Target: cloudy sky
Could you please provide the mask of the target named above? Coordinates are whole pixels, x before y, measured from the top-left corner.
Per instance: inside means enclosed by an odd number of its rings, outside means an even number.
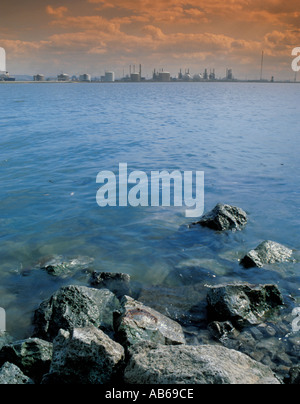
[[[128,66],[141,63],[144,67],[144,75],[150,75],[154,68],[163,68],[175,75],[180,69],[190,68],[192,73],[203,72],[204,68],[215,68],[218,77],[224,76],[226,67],[233,68],[235,76],[242,79],[259,78],[261,54],[263,49],[265,53],[265,77],[270,78],[272,74],[278,79],[291,79],[294,74],[291,68],[292,49],[300,46],[300,0],[45,0],[1,0],[0,29],[0,47],[6,48],[8,70],[14,74],[30,74],[43,73],[50,76],[64,71],[70,74],[88,73],[99,76],[106,70],[115,70],[118,76],[128,72]]]

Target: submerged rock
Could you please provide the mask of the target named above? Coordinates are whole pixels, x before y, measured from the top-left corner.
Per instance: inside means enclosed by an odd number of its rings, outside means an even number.
[[[93,272],[91,276],[90,282],[91,286],[92,286],[98,289],[104,288],[109,290],[115,294],[119,299],[125,295],[131,295],[130,277],[128,274],[118,273],[97,272]]]
[[[217,321],[224,322],[229,321],[237,328],[247,325],[255,325],[263,322],[265,316],[273,309],[283,305],[283,298],[277,286],[275,285],[260,285],[256,286],[245,283],[246,284],[233,284],[219,285],[211,288],[207,296],[208,309],[208,317],[209,321]]]
[[[126,383],[131,384],[250,384],[280,384],[280,382],[275,376],[271,369],[253,360],[247,356],[234,350],[230,350],[224,347],[213,345],[191,346],[184,345],[176,346],[147,346],[142,345],[134,347],[131,353],[131,358],[125,370],[124,378]]]
[[[119,341],[127,348],[137,343],[147,341],[158,344],[164,344],[168,345],[175,344],[185,344],[185,339],[184,334],[181,326],[176,322],[158,312],[125,295],[121,301],[121,310],[115,313],[115,330]]]
[[[72,275],[78,271],[82,271],[88,268],[88,267],[94,260],[88,257],[79,257],[68,260],[60,256],[56,256],[51,259],[40,263],[40,269],[44,270],[50,275],[63,278]]]
[[[0,352],[0,366],[5,363],[8,362],[12,363],[17,366],[27,375],[36,381],[40,381],[43,375],[49,371],[52,358],[52,343],[47,342],[36,338],[31,338],[29,339],[15,342],[2,348]]]
[[[265,265],[280,263],[291,261],[293,254],[292,250],[278,243],[271,241],[265,241],[259,245],[256,249],[250,251],[241,261],[241,265],[248,269],[249,268],[257,267],[261,268]]]
[[[30,378],[23,374],[21,370],[15,365],[8,362],[7,362],[1,367],[0,372],[0,385],[33,385],[34,383]]]
[[[73,328],[92,326],[103,329],[108,332],[113,332],[113,311],[120,309],[119,301],[113,293],[105,289],[99,290],[81,286],[67,286],[61,288],[55,293],[48,300],[44,301],[36,311],[34,317],[35,332],[34,336],[50,341],[56,337],[60,329],[69,330]]]
[[[204,215],[199,222],[195,223],[200,225],[217,231],[238,230],[242,230],[246,225],[248,220],[246,212],[241,209],[237,207],[222,204],[218,204],[212,211]]]
[[[92,326],[84,328],[76,328],[70,332],[61,330],[54,342],[53,360],[49,374],[44,377],[42,384],[108,384],[116,374],[120,365],[124,359],[124,348],[120,345],[112,340],[100,330]]]

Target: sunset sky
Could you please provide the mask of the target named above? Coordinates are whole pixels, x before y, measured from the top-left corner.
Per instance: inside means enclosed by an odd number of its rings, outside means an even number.
[[[254,79],[260,77],[260,66],[261,52],[265,50],[265,78],[290,79],[294,76],[291,66],[292,58],[291,53],[293,48],[300,46],[300,0],[129,0],[1,0],[0,25],[0,46],[7,50],[7,67],[11,74],[36,74],[55,75],[62,72],[71,74],[89,73],[95,76],[103,75],[105,70],[114,70],[118,76],[128,72],[128,66],[141,63],[144,68],[143,73],[150,76],[153,69],[163,68],[174,76],[181,69],[190,68],[192,73],[204,72],[204,68],[215,68],[218,77],[224,77],[226,68],[233,68],[235,76],[241,79]]]

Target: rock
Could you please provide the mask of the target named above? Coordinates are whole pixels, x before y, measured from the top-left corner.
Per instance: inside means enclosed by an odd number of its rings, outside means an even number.
[[[185,339],[184,334],[181,326],[176,322],[154,310],[125,295],[121,301],[121,310],[115,313],[115,329],[118,340],[127,348],[137,343],[147,341],[159,344],[164,344],[168,345],[173,344],[185,344]]]
[[[260,285],[256,286],[245,283],[246,284],[233,284],[219,285],[211,288],[207,296],[208,307],[207,308],[209,321],[218,321],[222,322],[229,321],[236,327],[239,328],[245,325],[255,325],[263,322],[264,316],[270,312],[270,310],[282,305],[283,305],[283,299],[281,293],[276,285]]]
[[[100,330],[92,326],[84,328],[76,328],[70,332],[61,330],[54,342],[54,346],[53,359],[49,374],[44,377],[42,384],[106,384],[112,381],[124,359],[124,348],[120,345],[112,340]]]
[[[299,385],[300,383],[300,366],[295,366],[290,369],[289,374],[290,377],[288,381],[288,384],[295,385]]]
[[[57,256],[47,260],[42,261],[39,265],[40,269],[44,270],[50,275],[58,277],[67,277],[74,274],[79,271],[82,271],[88,268],[89,266],[94,260],[90,258],[86,257],[79,257],[68,260],[66,260],[62,256]]]
[[[267,265],[286,262],[291,261],[293,255],[293,251],[282,245],[272,241],[265,241],[259,245],[255,250],[251,250],[241,261],[241,265],[242,265],[247,269],[255,267],[261,268]]]
[[[124,377],[125,383],[132,384],[210,384],[280,384],[280,381],[276,378],[271,369],[255,361],[249,357],[239,352],[215,345],[189,346],[185,345],[175,346],[164,346],[160,345],[149,347],[141,345],[134,348],[131,353],[131,357],[125,370]]]
[[[29,339],[15,342],[2,348],[0,352],[0,366],[7,362],[12,363],[20,368],[22,372],[36,381],[40,381],[43,375],[49,371],[52,358],[52,352],[53,348],[51,343],[35,338],[31,338]]]
[[[229,337],[233,337],[238,335],[239,333],[233,326],[230,321],[222,322],[214,321],[208,325],[208,329],[211,334],[216,340],[223,341]]]
[[[60,288],[51,298],[43,302],[36,311],[34,317],[35,332],[34,336],[44,339],[51,342],[57,335],[60,329],[68,330],[75,328],[90,326],[92,325],[108,332],[113,332],[113,312],[119,309],[120,305],[118,300],[113,293],[105,289],[99,290],[81,286],[68,286]]]
[[[0,351],[4,345],[7,345],[11,343],[12,341],[12,339],[10,335],[6,332],[0,332]]]
[[[241,209],[237,207],[222,204],[218,204],[213,210],[202,217],[200,221],[194,224],[199,224],[203,226],[203,227],[207,227],[213,230],[219,231],[236,230],[242,230],[246,226],[247,222],[247,214]]]
[[[104,288],[109,290],[115,294],[118,298],[122,298],[125,295],[131,295],[130,278],[129,274],[117,273],[97,272],[93,272],[90,281],[91,286],[98,289]]]
[[[139,296],[138,300],[146,306],[148,306],[160,313],[185,326],[196,325],[198,329],[202,326],[206,327],[206,306],[205,299],[207,294],[207,290],[202,283],[178,287],[163,287],[159,286],[143,287]]]
[[[0,372],[0,385],[31,385],[35,383],[29,378],[30,377],[25,376],[22,372],[16,365],[7,362],[1,367]]]

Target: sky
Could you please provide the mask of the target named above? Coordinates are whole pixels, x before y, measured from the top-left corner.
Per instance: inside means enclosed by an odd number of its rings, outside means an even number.
[[[217,77],[224,77],[226,68],[232,68],[235,77],[242,79],[259,79],[262,50],[265,54],[264,77],[269,80],[273,74],[276,79],[292,79],[295,73],[291,69],[292,49],[300,46],[300,0],[90,0],[1,0],[0,23],[0,46],[7,50],[7,68],[11,74],[44,74],[48,76],[55,76],[60,73],[77,74],[89,73],[95,76],[102,76],[106,70],[114,70],[118,78],[129,71],[129,65],[143,65],[143,76],[150,77],[154,68],[169,71],[174,77],[182,69],[189,69],[194,74],[203,72],[205,68],[216,70]]]

